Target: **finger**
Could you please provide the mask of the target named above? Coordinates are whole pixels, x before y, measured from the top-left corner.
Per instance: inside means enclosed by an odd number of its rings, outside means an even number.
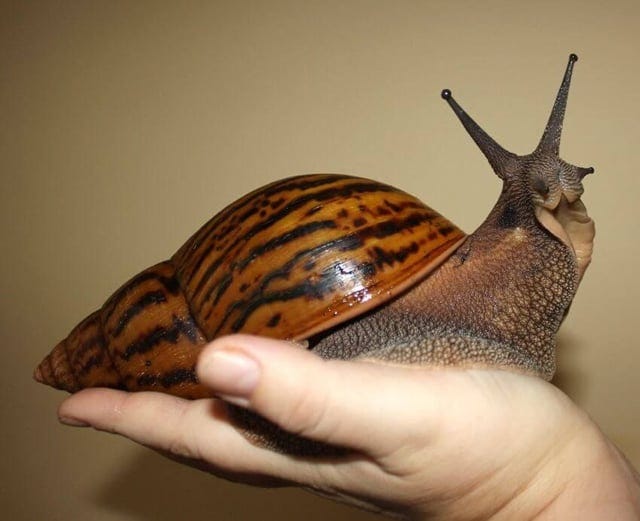
[[[131,393],[106,389],[87,389],[71,396],[60,405],[58,415],[62,423],[73,424],[82,423],[90,425],[99,430],[120,434],[145,445],[160,449],[169,450],[184,457],[195,457],[198,455],[179,449],[178,443],[173,441],[177,439],[180,426],[187,420],[188,412],[196,402],[191,403],[176,397],[158,393]]]
[[[175,397],[151,393],[130,393],[107,389],[87,389],[72,395],[60,404],[57,415],[62,423],[74,425],[90,425],[99,430],[116,433],[135,438],[139,441],[153,446],[157,444],[153,437],[158,431],[152,427],[158,424],[161,428],[167,425],[167,418],[174,416],[181,416],[184,412],[187,402]],[[153,417],[153,421],[150,425],[148,419]],[[139,407],[144,402],[146,407]]]
[[[316,440],[370,452],[384,450],[388,446],[397,446],[407,434],[407,423],[436,414],[437,402],[428,391],[429,386],[425,371],[421,371],[378,364],[323,360],[312,353],[291,343],[244,335],[235,335],[218,339],[205,349],[200,357],[197,370],[200,379],[227,400],[254,410],[288,431]]]
[[[229,479],[263,485],[283,484],[264,477],[272,476],[289,481],[297,474],[294,469],[288,468],[284,456],[255,446],[225,420],[224,403],[217,400],[204,400],[190,401],[160,393],[144,392],[134,393],[105,389],[87,389],[71,396],[60,405],[58,413],[61,422],[73,425],[90,425],[99,430],[118,434],[182,461]]]

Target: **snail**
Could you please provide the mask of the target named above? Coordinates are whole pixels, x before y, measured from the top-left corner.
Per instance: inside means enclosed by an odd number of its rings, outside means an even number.
[[[591,258],[594,225],[580,199],[583,192],[582,179],[594,169],[574,166],[559,158],[559,146],[570,81],[577,55],[571,54],[542,139],[532,153],[520,156],[503,149],[459,106],[448,89],[441,93],[503,183],[502,194],[484,222],[471,236],[413,196],[383,183],[348,175],[316,174],[286,178],[262,187],[232,203],[203,225],[170,259],[140,272],[114,293],[103,306],[79,323],[35,369],[35,380],[71,392],[94,386],[165,392],[190,399],[212,396],[210,391],[198,382],[194,369],[198,354],[207,341],[221,335],[240,332],[291,340],[307,346],[323,358],[370,358],[391,363],[468,367],[497,367],[551,379],[555,370],[555,337]]]

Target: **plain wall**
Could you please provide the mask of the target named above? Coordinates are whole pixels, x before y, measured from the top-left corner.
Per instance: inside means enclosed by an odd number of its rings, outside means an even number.
[[[32,368],[57,341],[131,275],[173,253],[212,214],[247,191],[280,177],[309,172],[345,172],[387,181],[420,197],[469,232],[479,224],[497,197],[500,183],[439,94],[443,87],[451,88],[461,104],[505,147],[519,153],[530,153],[542,133],[570,51],[579,54],[564,129],[562,156],[568,161],[597,169],[585,182],[584,200],[597,224],[596,253],[559,336],[559,385],[596,420],[638,467],[640,462],[640,357],[638,343],[640,177],[637,171],[640,110],[638,51],[640,47],[640,6],[639,2],[364,1],[90,2],[3,2],[0,12],[0,96],[1,327],[4,376],[0,378],[2,435],[0,502],[6,520],[151,521],[233,519],[376,519],[296,490],[260,490],[229,483],[166,460],[154,453],[115,436],[59,426],[55,412],[63,394],[32,382]]]

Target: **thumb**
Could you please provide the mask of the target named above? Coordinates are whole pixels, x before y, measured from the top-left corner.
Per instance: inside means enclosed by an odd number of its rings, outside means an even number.
[[[315,440],[369,452],[377,452],[398,443],[406,433],[407,421],[415,423],[415,416],[428,417],[435,412],[434,393],[425,392],[425,379],[427,372],[379,364],[325,360],[293,343],[245,335],[234,335],[216,339],[201,353],[197,369],[200,380],[211,387],[221,398],[259,413],[285,430]],[[421,397],[418,401],[409,397]]]

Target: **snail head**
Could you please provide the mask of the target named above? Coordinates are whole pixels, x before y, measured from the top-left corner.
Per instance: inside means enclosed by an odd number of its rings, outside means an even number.
[[[568,163],[559,157],[560,140],[573,67],[578,58],[576,54],[571,54],[547,124],[539,144],[532,153],[525,155],[518,155],[508,151],[501,146],[482,129],[460,106],[453,97],[450,90],[446,89],[440,94],[448,103],[485,156],[498,176],[506,183],[524,183],[528,194],[536,206],[554,210],[560,203],[563,195],[570,204],[579,199],[583,192],[582,180],[585,175],[594,172],[593,168],[579,167]]]

